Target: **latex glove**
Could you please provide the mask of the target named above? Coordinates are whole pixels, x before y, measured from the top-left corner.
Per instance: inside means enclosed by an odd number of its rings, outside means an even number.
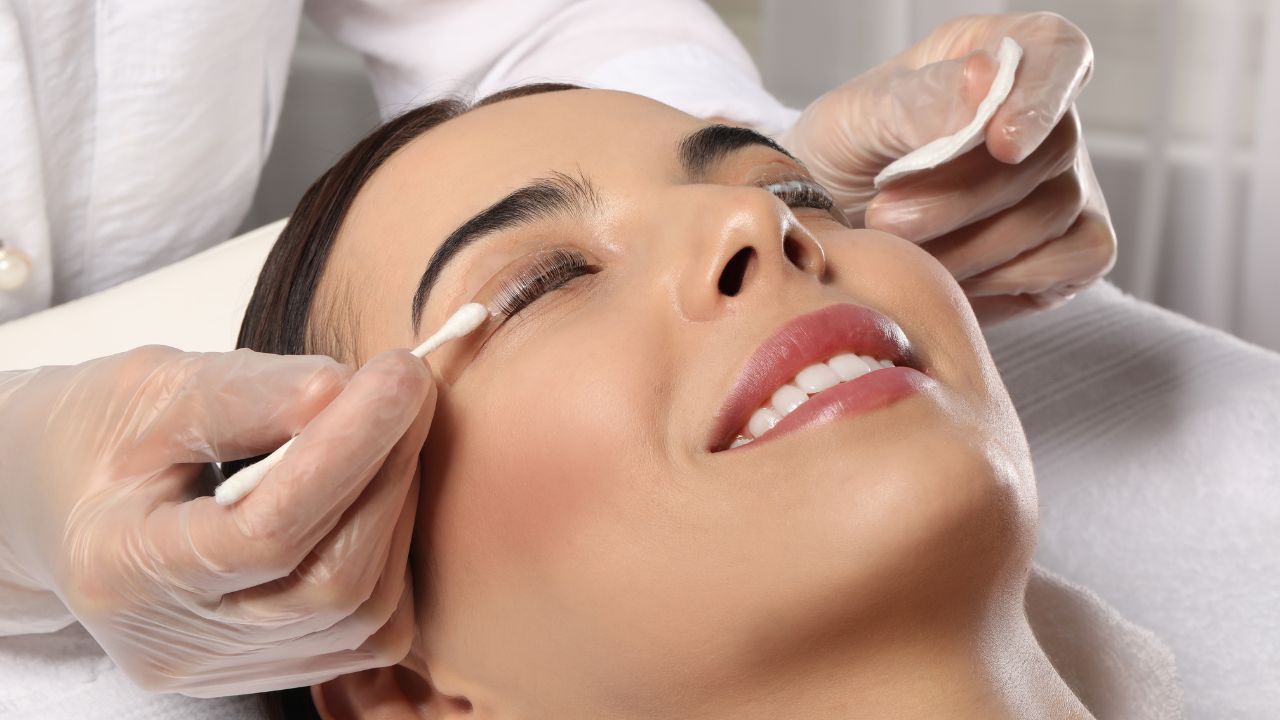
[[[403,350],[379,355],[356,373],[326,357],[282,357],[251,352],[192,354],[150,346],[83,364],[0,375],[0,604],[5,585],[63,602],[125,672],[143,688],[205,697],[256,692],[321,682],[346,672],[393,664],[407,653],[414,629],[412,589],[406,564],[417,503],[419,458],[435,408],[436,390],[426,364]],[[211,491],[211,461],[251,457],[275,448],[302,431],[283,461],[251,495],[227,508],[196,490]]]
[[[1089,41],[1075,25],[1052,13],[964,17],[948,22],[911,49],[816,99],[780,138],[833,194],[851,220],[916,241],[937,257],[960,281],[981,320],[989,322],[1027,311],[1059,304],[1112,268],[1116,256],[1115,235],[1082,140],[1073,102],[1090,78],[1093,56]],[[1025,49],[1011,92],[986,128],[985,144],[941,166],[896,180],[877,194],[872,180],[887,164],[929,142],[959,130],[972,119],[995,74],[998,42],[1007,35]]]

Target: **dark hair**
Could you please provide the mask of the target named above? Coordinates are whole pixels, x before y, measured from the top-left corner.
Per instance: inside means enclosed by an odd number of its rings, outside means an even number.
[[[239,332],[237,347],[277,354],[330,354],[342,361],[354,343],[353,318],[326,317],[323,326],[313,322],[312,312],[316,291],[345,218],[362,187],[387,160],[405,145],[433,128],[472,109],[523,96],[574,89],[580,86],[558,83],[539,83],[508,88],[472,104],[453,98],[437,100],[394,117],[369,133],[308,188],[273,246],[261,270]],[[307,686],[259,695],[265,712],[272,718],[320,720]],[[260,458],[223,463],[223,473],[228,476]]]

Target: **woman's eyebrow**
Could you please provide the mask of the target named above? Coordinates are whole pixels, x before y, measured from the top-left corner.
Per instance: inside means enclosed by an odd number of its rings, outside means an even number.
[[[769,137],[748,128],[718,124],[704,127],[690,134],[680,141],[677,152],[680,163],[691,182],[699,182],[704,178],[708,170],[727,156],[743,148],[753,146],[763,146],[778,152],[798,163],[801,162]]]
[[[580,216],[598,208],[601,203],[598,193],[589,179],[581,173],[577,178],[557,171],[547,177],[538,179],[512,192],[464,222],[453,231],[433,253],[420,279],[411,304],[411,322],[416,337],[429,293],[450,261],[461,251],[476,241],[499,232],[556,216]]]

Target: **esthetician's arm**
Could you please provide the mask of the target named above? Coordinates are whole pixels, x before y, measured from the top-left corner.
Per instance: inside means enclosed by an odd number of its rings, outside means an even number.
[[[1059,304],[1106,272],[1115,260],[1115,236],[1082,139],[1073,104],[1092,70],[1092,50],[1086,37],[1073,25],[1055,14],[972,16],[949,22],[897,57],[827,93],[801,114],[782,105],[764,89],[748,53],[710,8],[698,0],[548,0],[388,3],[371,0],[310,0],[308,7],[317,23],[366,55],[384,116],[445,92],[481,96],[518,83],[555,80],[637,92],[701,117],[729,119],[781,138],[835,194],[851,218],[922,244],[958,277],[984,323]],[[878,194],[870,182],[881,168],[918,147],[967,125],[991,81],[995,48],[1008,35],[1025,49],[1012,92],[987,129],[986,143],[957,160],[891,185]]]
[[[195,354],[162,347],[148,347],[78,365],[0,374],[0,635],[47,632],[79,620],[130,678],[146,689],[202,696],[241,694],[321,682],[342,673],[395,663],[406,653],[414,630],[412,590],[406,567],[418,486],[416,470],[435,407],[436,390],[426,365],[403,350],[379,355],[355,373],[329,358],[236,352]],[[230,507],[216,505],[212,497],[193,497],[215,461],[251,457],[273,449],[301,432],[283,461],[249,497]]]

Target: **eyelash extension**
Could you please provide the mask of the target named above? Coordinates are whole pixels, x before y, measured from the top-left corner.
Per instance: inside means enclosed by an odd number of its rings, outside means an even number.
[[[805,180],[789,180],[767,184],[761,187],[779,198],[790,207],[805,207],[823,210],[830,210],[834,205],[834,200],[823,187],[811,181]]]
[[[577,277],[599,272],[599,266],[591,264],[580,251],[569,249],[555,249],[543,253],[517,277],[503,284],[496,292],[491,302],[492,306],[506,318],[510,318],[544,295],[558,289]]]

